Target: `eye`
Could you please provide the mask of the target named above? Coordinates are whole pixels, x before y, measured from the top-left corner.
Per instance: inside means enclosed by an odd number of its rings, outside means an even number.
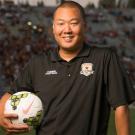
[[[80,23],[76,22],[71,22],[71,25],[74,26],[78,25]]]
[[[59,26],[63,26],[65,24],[62,22],[58,22],[57,25]]]

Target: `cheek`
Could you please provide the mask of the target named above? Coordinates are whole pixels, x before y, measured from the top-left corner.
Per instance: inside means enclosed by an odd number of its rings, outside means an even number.
[[[58,35],[59,31],[57,29],[53,29],[53,32],[54,36]]]
[[[53,29],[53,34],[57,36],[61,34],[62,33],[62,29],[61,29],[57,27],[56,27],[54,28]]]
[[[82,35],[84,32],[84,30],[80,28],[76,28],[75,30],[74,28],[74,34],[78,35]]]
[[[56,29],[53,29],[53,34],[54,38],[58,43],[61,39],[61,34],[60,30]]]

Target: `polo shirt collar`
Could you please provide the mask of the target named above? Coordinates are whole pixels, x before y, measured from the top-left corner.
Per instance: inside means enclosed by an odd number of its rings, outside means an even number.
[[[85,43],[84,44],[84,45],[80,52],[76,57],[76,58],[83,57],[87,57],[89,54],[90,50],[90,46]],[[56,48],[52,53],[51,51],[50,58],[52,62],[63,61],[63,60],[60,56],[58,52],[58,48]]]

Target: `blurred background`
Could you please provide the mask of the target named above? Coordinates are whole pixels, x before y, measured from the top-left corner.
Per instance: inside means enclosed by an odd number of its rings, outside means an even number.
[[[25,65],[34,54],[38,54],[43,52],[49,49],[53,49],[56,47],[55,42],[52,35],[52,17],[55,7],[59,4],[65,0],[4,0],[0,0],[0,97],[4,91],[9,89],[13,82],[16,78],[19,72]],[[128,74],[134,88],[135,90],[135,0],[77,0],[73,0],[79,3],[85,8],[87,21],[88,25],[87,28],[87,32],[85,38],[86,42],[94,46],[106,46],[108,47],[113,46],[116,50]],[[115,135],[115,131],[113,117],[113,112],[111,115],[109,128],[108,135]],[[134,104],[130,105],[131,111],[131,120],[133,125],[135,125],[135,113]],[[132,126],[132,134],[135,134],[135,130]],[[4,134],[1,130],[0,135]]]

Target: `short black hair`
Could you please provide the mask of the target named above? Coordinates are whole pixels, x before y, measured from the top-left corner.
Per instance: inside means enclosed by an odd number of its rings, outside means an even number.
[[[53,16],[53,20],[55,15],[55,14],[57,10],[57,9],[67,7],[71,8],[75,8],[79,9],[81,15],[84,21],[86,21],[85,15],[85,11],[83,7],[78,3],[74,1],[65,1],[63,2],[59,5],[57,6],[55,10]]]

